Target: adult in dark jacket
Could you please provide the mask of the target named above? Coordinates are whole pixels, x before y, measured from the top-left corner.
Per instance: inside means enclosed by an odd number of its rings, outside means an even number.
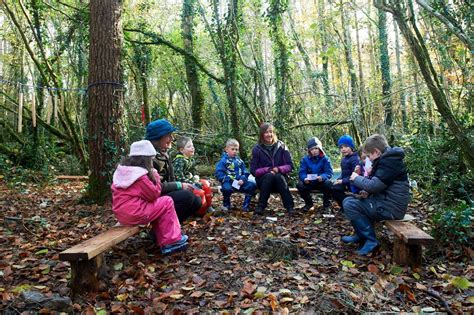
[[[372,168],[370,176],[368,178],[353,172],[350,178],[354,185],[366,191],[370,194],[367,199],[357,199],[353,197],[346,198],[343,203],[344,207],[344,214],[351,222],[356,233],[355,235],[342,237],[343,243],[361,243],[364,245],[356,252],[360,255],[367,255],[376,249],[379,245],[374,228],[374,222],[385,220],[399,220],[403,218],[407,209],[410,199],[410,195],[407,171],[406,167],[403,161],[405,154],[402,148],[390,148],[384,136],[376,134],[369,137],[365,142],[363,146],[364,151],[372,162]]]
[[[170,196],[173,199],[176,212],[180,222],[182,222],[198,211],[201,206],[201,199],[193,194],[193,186],[188,183],[184,183],[175,181],[172,163],[168,153],[174,139],[172,133],[177,130],[170,122],[165,119],[158,119],[148,124],[146,130],[146,135],[145,139],[150,141],[155,148],[157,154],[153,161],[153,166],[158,172],[161,178],[162,184],[162,195]]]
[[[293,198],[289,190],[287,179],[288,174],[293,170],[293,164],[290,152],[285,144],[281,141],[277,140],[273,125],[269,123],[265,123],[261,125],[259,132],[259,143],[255,145],[252,151],[252,158],[250,164],[250,173],[256,177],[257,186],[260,190],[260,194],[255,213],[261,215],[268,204],[269,195],[273,192],[278,192],[282,199],[283,205],[290,215],[293,212],[294,206]]]
[[[305,202],[305,206],[301,209],[304,211],[308,211],[313,205],[312,197],[310,192],[313,190],[320,190],[323,194],[323,207],[327,209],[330,205],[331,183],[330,179],[333,175],[333,169],[329,157],[325,155],[321,142],[317,137],[313,137],[308,140],[307,144],[308,154],[301,160],[299,172],[299,181],[297,185],[297,188],[301,197]]]

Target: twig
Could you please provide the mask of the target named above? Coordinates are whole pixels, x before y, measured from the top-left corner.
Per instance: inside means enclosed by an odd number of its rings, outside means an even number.
[[[453,315],[455,314],[450,308],[447,302],[443,299],[439,293],[429,288],[428,289],[416,288],[418,289],[437,299],[442,305],[445,309],[448,314]]]

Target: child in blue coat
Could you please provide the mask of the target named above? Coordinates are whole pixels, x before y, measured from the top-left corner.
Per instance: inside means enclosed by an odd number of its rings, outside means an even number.
[[[305,203],[305,205],[302,209],[303,211],[307,211],[314,205],[310,194],[311,190],[320,190],[323,194],[323,206],[326,210],[330,205],[331,182],[330,179],[333,175],[333,171],[330,160],[325,154],[323,150],[321,141],[318,138],[314,137],[309,139],[307,143],[308,155],[301,160],[299,172],[299,181],[297,185],[298,192]]]
[[[248,178],[249,174],[242,159],[240,159],[237,155],[239,151],[239,142],[234,139],[229,139],[226,143],[225,151],[216,166],[216,170],[215,174],[217,178],[221,183],[222,187],[223,201],[223,206],[224,210],[229,210],[231,207],[231,194],[235,191],[244,192],[246,195],[242,207],[243,211],[249,211],[251,199],[255,192],[256,188],[255,182],[249,181]]]
[[[349,179],[351,175],[360,164],[359,156],[354,144],[352,137],[348,135],[344,135],[339,138],[338,142],[338,146],[343,157],[341,160],[341,176],[337,179],[335,183],[332,187],[332,193],[333,197],[341,208],[341,211],[343,211],[343,200],[347,197],[346,192],[357,193],[359,189],[353,186],[352,185]]]

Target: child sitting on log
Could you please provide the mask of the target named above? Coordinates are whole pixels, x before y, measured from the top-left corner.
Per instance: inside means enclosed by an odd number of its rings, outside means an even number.
[[[364,199],[357,199],[353,197],[348,197],[343,201],[344,210],[344,214],[350,221],[355,231],[355,235],[342,237],[343,243],[359,243],[363,245],[356,253],[360,255],[367,255],[375,250],[379,247],[379,243],[376,237],[374,226],[374,222],[386,220],[399,220],[403,218],[407,209],[410,198],[410,194],[407,170],[404,161],[405,154],[403,149],[397,147],[391,148],[383,135],[376,134],[371,136],[364,142],[363,150],[372,162],[372,168],[369,177],[365,177],[353,172],[349,180],[357,187],[366,191],[371,195]]]
[[[239,142],[234,139],[228,139],[224,151],[220,160],[216,165],[216,170],[215,174],[218,180],[221,182],[223,198],[223,210],[226,211],[230,210],[231,206],[231,194],[235,191],[239,191],[245,193],[244,201],[241,209],[246,212],[249,211],[250,203],[256,189],[256,183],[248,180],[249,174],[242,159],[238,158],[239,146]]]
[[[195,153],[195,149],[191,138],[187,137],[182,137],[177,140],[177,145],[178,153],[173,161],[174,174],[177,181],[193,184],[194,188],[193,192],[196,196],[201,197],[202,203],[201,207],[196,213],[202,216],[208,212],[213,212],[212,203],[212,193],[210,184],[207,180],[199,178],[195,171],[195,162],[193,158]]]
[[[181,229],[172,198],[168,196],[161,196],[161,183],[159,173],[153,168],[152,159],[157,153],[149,140],[142,140],[132,143],[129,155],[122,160],[113,174],[112,195],[113,199],[112,203],[113,211],[118,221],[123,225],[144,225],[151,223],[153,232],[156,240],[161,249],[162,254],[166,255],[187,249],[188,243],[188,235],[181,235]]]

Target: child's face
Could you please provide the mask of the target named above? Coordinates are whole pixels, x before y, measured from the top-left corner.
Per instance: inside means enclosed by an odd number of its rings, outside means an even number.
[[[371,153],[368,153],[367,151],[367,156],[371,162],[372,161],[373,161],[381,156],[381,151],[377,149],[373,149],[375,150]]]
[[[345,156],[349,155],[353,153],[352,149],[348,146],[343,144],[343,145],[340,146],[340,151],[343,156]]]
[[[193,156],[195,152],[195,147],[194,149],[193,143],[192,141],[188,141],[184,147],[185,148],[180,149],[180,151],[185,157],[189,157],[188,158]]]
[[[231,145],[233,146],[228,146],[225,148],[225,152],[227,153],[229,157],[233,158],[237,156],[239,149],[239,145]]]
[[[320,149],[318,147],[314,147],[310,149],[309,152],[309,153],[311,157],[315,157],[319,155],[320,153]]]

